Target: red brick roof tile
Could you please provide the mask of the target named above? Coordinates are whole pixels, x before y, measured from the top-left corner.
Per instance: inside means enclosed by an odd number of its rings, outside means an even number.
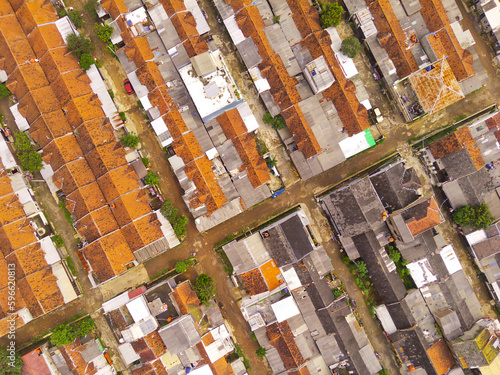
[[[256,188],[262,185],[270,180],[269,169],[264,159],[257,151],[257,146],[254,135],[249,133],[244,134],[244,135],[234,138],[233,141],[235,147],[243,163],[242,169],[247,170],[247,175],[253,187]]]
[[[258,268],[247,272],[241,275],[241,277],[249,294],[251,295],[255,295],[269,291],[269,289],[259,269]]]
[[[62,48],[66,51],[66,45],[56,25],[53,22],[52,24],[48,24],[37,27],[32,33],[28,35],[28,40],[32,47],[38,59],[40,59],[48,50],[58,48]]]
[[[150,213],[151,211],[145,189],[139,189],[126,194],[122,195],[111,202],[116,206],[111,210],[116,220],[120,227],[128,224],[132,221]]]
[[[28,36],[36,26],[54,22],[58,19],[57,13],[54,7],[50,1],[42,0],[33,0],[28,2],[24,2],[23,4],[16,12],[19,22]]]
[[[182,135],[173,141],[172,146],[176,154],[177,155],[182,158],[183,162],[186,164],[204,155],[203,151],[196,138],[193,132],[189,132]]]
[[[105,144],[92,150],[85,156],[95,176],[98,178],[110,171],[127,164],[125,157],[125,152],[122,146],[117,142],[110,142],[112,143]]]
[[[78,128],[83,122],[103,117],[104,113],[101,107],[102,104],[97,95],[92,93],[74,98],[61,108],[66,112],[66,117],[70,125],[74,128]]]
[[[18,67],[7,79],[6,85],[10,92],[20,100],[29,91],[38,89],[48,85],[48,82],[44,72],[39,64],[25,64]]]
[[[153,60],[154,56],[147,40],[145,37],[138,37],[127,43],[123,48],[129,60],[134,62],[137,68],[141,66],[148,61]]]
[[[236,14],[235,18],[238,25],[245,37],[251,37],[258,49],[260,57],[264,59],[274,54],[274,52],[269,43],[264,32],[264,23],[257,7],[253,5],[246,7]]]
[[[55,96],[51,88],[47,86],[45,86],[27,93],[19,102],[18,110],[21,115],[26,118],[29,123],[34,122],[41,114],[45,114],[61,109],[60,105]]]
[[[318,142],[306,120],[299,106],[296,105],[282,112],[282,114],[288,128],[292,134],[299,150],[303,153],[306,158],[309,158],[321,152],[321,148]]]
[[[220,125],[227,139],[231,139],[243,134],[247,133],[247,129],[239,112],[236,108],[226,111],[217,117],[217,121]]]
[[[87,162],[83,157],[72,162],[67,163],[54,173],[53,178],[54,184],[67,195],[71,194],[76,189],[92,182],[96,180]]]
[[[124,226],[121,229],[131,249],[135,251],[163,237],[163,233],[161,230],[161,224],[158,219],[156,213],[152,213],[135,220],[131,223]]]
[[[59,48],[50,50],[41,57],[39,62],[43,69],[46,75],[49,82],[53,82],[60,74],[75,70],[81,70],[77,59],[65,48]]]
[[[92,150],[107,143],[116,141],[113,131],[112,125],[107,117],[101,117],[85,122],[77,128],[76,135],[76,139],[84,154],[88,153]]]
[[[102,0],[100,3],[104,10],[110,15],[112,19],[116,19],[120,14],[125,14],[129,12],[129,11],[123,0]]]
[[[301,366],[306,362],[302,356],[299,349],[295,343],[293,334],[287,322],[285,321],[281,323],[274,323],[266,327],[267,334],[271,345],[276,348],[285,367],[288,370],[297,368]]]
[[[97,183],[93,182],[86,185],[76,190],[66,197],[65,205],[69,212],[75,215],[77,220],[85,216],[90,212],[107,205],[107,203]]]
[[[177,109],[171,111],[164,115],[162,117],[173,139],[176,139],[189,130],[184,121],[179,111]]]
[[[93,211],[76,222],[75,226],[79,234],[86,238],[89,243],[93,242],[101,237],[119,229],[111,210],[108,206],[104,206],[94,211]]]
[[[92,90],[90,86],[90,79],[84,70],[75,70],[61,75],[52,82],[51,86],[61,106],[65,106],[69,101],[80,96],[92,94]]]
[[[102,176],[98,179],[98,183],[102,191],[108,202],[113,201],[121,195],[126,194],[138,189],[138,183],[137,181],[138,177],[132,165],[124,165]]]
[[[411,217],[410,219],[405,221],[410,231],[414,236],[434,227],[442,222],[441,216],[437,204],[433,198],[432,198],[416,205],[405,210]]]
[[[170,18],[171,21],[176,30],[181,42],[183,42],[189,38],[193,36],[199,35],[196,27],[197,23],[192,13],[188,11],[182,12],[177,13]]]
[[[310,34],[322,29],[320,22],[319,14],[316,8],[312,7],[308,0],[287,0],[288,5],[292,13],[292,17],[295,24],[297,28],[300,32],[303,38]]]
[[[209,49],[208,45],[205,39],[201,36],[193,36],[183,42],[184,48],[185,48],[187,53],[190,58],[194,57],[208,51]]]
[[[52,169],[56,171],[63,166],[63,165],[82,157],[83,153],[79,147],[73,134],[68,134],[68,135],[55,139],[49,144],[44,148],[42,157],[45,162],[51,165]]]
[[[183,1],[181,0],[160,0],[160,2],[163,6],[168,16],[170,17],[173,15],[177,12],[181,12],[186,10],[186,8]]]

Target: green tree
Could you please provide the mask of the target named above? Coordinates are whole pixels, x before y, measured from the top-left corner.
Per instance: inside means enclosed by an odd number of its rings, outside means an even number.
[[[188,264],[184,261],[178,261],[180,262],[176,262],[175,267],[176,272],[180,274],[186,271],[188,267]]]
[[[94,26],[96,33],[96,34],[99,39],[105,43],[109,43],[107,42],[111,40],[110,39],[114,29],[110,26],[109,25],[96,23]]]
[[[96,11],[99,4],[100,3],[96,0],[90,0],[86,2],[84,6],[85,11],[88,12],[91,17],[97,19],[99,18]]]
[[[356,56],[360,49],[360,44],[359,40],[355,37],[353,36],[349,36],[342,41],[341,50],[344,54],[351,58],[353,58]]]
[[[70,52],[79,59],[84,53],[89,55],[93,55],[94,46],[91,40],[87,38],[81,34],[77,36],[76,34],[69,34],[66,39],[67,47]]]
[[[281,115],[278,114],[277,116],[273,117],[271,115],[268,111],[263,117],[263,122],[270,125],[275,129],[277,130],[282,129],[286,127],[286,123],[284,119]]]
[[[14,137],[15,141],[14,142],[14,146],[16,150],[18,153],[27,152],[32,150],[32,145],[30,140],[26,133],[22,132],[16,132],[15,134],[14,132]]]
[[[359,262],[357,262],[356,268],[360,276],[363,277],[367,275],[367,267],[365,262],[361,261]]]
[[[71,10],[68,12],[68,16],[76,28],[80,28],[83,26],[84,22],[84,21],[81,14],[76,10]]]
[[[213,279],[206,274],[200,274],[196,280],[195,284],[194,289],[198,297],[203,304],[208,303],[211,299],[215,297],[216,293],[216,290]]]
[[[51,337],[51,341],[54,345],[59,346],[63,346],[72,343],[75,338],[73,330],[71,326],[67,324],[63,324],[59,326],[58,326],[53,329]]]
[[[154,186],[159,184],[159,176],[153,172],[151,171],[149,171],[146,176],[144,181],[147,185]]]
[[[265,348],[261,346],[260,345],[256,351],[256,355],[259,357],[265,357],[266,353],[267,352]]]
[[[178,209],[174,207],[171,201],[167,200],[165,200],[162,205],[160,209],[161,214],[171,223],[174,223],[178,214]]]
[[[277,164],[277,160],[276,158],[272,158],[268,157],[270,158],[266,158],[266,162],[269,168],[273,168]]]
[[[16,350],[15,357],[13,362],[13,366],[10,365],[12,359],[8,357],[10,354],[5,347],[0,347],[0,375],[22,375],[22,370],[24,363],[19,353]]]
[[[472,227],[476,229],[486,229],[493,222],[493,218],[486,203],[481,205],[473,206],[468,205],[457,208],[454,212],[452,217],[455,223],[464,226]]]
[[[80,56],[79,63],[82,69],[87,70],[89,70],[91,66],[91,65],[95,63],[94,57],[86,53],[84,53]]]
[[[0,99],[4,99],[3,98],[11,95],[11,93],[8,89],[5,84],[1,83],[0,84]]]
[[[179,216],[175,219],[173,226],[173,228],[174,232],[178,238],[182,238],[187,234],[187,230],[186,227],[188,222],[188,218],[183,214]]]
[[[396,263],[398,263],[400,261],[401,257],[401,253],[399,251],[395,250],[390,250],[389,254],[389,258],[395,262]]]
[[[42,158],[40,154],[38,152],[34,151],[30,151],[18,155],[19,159],[21,163],[21,167],[26,171],[28,171],[34,173],[40,171],[42,168]]]
[[[326,3],[320,2],[321,7],[320,18],[321,25],[324,29],[332,26],[336,27],[340,24],[341,18],[343,11],[342,7],[337,4],[339,3]]]
[[[135,147],[139,144],[140,140],[140,139],[134,132],[130,132],[121,138],[120,140],[123,145],[127,147]]]
[[[75,336],[79,337],[83,337],[94,330],[95,326],[95,324],[92,318],[90,317],[86,317],[78,322],[78,323],[74,325],[74,332]]]

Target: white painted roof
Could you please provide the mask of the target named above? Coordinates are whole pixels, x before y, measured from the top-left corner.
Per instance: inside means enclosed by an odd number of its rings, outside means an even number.
[[[472,246],[483,241],[487,239],[487,235],[485,231],[482,229],[481,229],[466,235],[466,238],[470,246]]]
[[[190,374],[195,375],[213,375],[213,373],[208,364],[206,364],[202,366],[192,370],[190,373]]]
[[[139,355],[137,354],[130,343],[126,343],[119,346],[118,347],[118,348],[123,359],[126,365],[129,365],[139,359],[140,359]]]
[[[345,157],[348,158],[366,149],[370,148],[370,146],[366,139],[365,134],[362,132],[350,137],[349,137],[339,142],[339,145]]]
[[[359,73],[354,63],[353,59],[347,56],[342,52],[337,52],[336,51],[335,56],[340,65],[343,72],[346,78],[350,78],[355,76]]]
[[[102,306],[104,313],[106,313],[113,310],[118,308],[124,305],[128,302],[130,301],[130,299],[128,295],[128,292],[125,292],[103,303]]]
[[[440,254],[447,269],[450,274],[453,274],[458,271],[462,269],[461,263],[458,259],[456,254],[451,244],[443,248],[440,252]]]
[[[236,45],[240,43],[246,39],[243,33],[238,26],[234,15],[233,15],[223,21],[232,39],[234,44]]]
[[[134,322],[138,322],[146,318],[151,314],[148,308],[145,298],[141,294],[141,296],[127,303],[126,306],[130,313],[134,321]]]
[[[420,288],[428,284],[437,280],[437,277],[431,272],[430,265],[426,257],[424,259],[411,263],[406,266],[410,271],[412,277],[417,287]]]
[[[13,156],[13,155],[8,147],[8,145],[3,136],[0,135],[0,161],[5,169],[10,169],[16,166],[16,162]]]
[[[44,251],[44,257],[46,261],[49,265],[56,263],[61,260],[61,259],[53,242],[49,236],[42,238],[39,242],[43,251]]]
[[[29,130],[30,126],[26,119],[19,113],[18,109],[19,103],[17,103],[10,107],[11,112],[14,117],[14,119],[20,131],[24,131]]]
[[[282,275],[286,282],[288,287],[289,291],[292,291],[302,286],[302,285],[294,268],[292,266],[289,270],[285,271],[281,271]]]
[[[299,310],[292,296],[290,296],[277,302],[271,305],[273,311],[276,317],[278,322],[282,322],[294,316],[299,314]]]

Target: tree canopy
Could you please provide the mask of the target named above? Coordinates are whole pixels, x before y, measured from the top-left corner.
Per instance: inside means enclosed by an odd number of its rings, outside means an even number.
[[[76,28],[80,28],[83,26],[84,22],[82,16],[78,10],[71,10],[68,13],[67,12],[68,16]]]
[[[344,54],[351,58],[355,57],[359,51],[361,46],[359,41],[356,37],[352,36],[349,36],[342,41],[341,50]]]
[[[154,186],[159,184],[159,176],[155,173],[149,170],[144,180],[147,185]]]
[[[78,337],[84,337],[94,329],[95,325],[94,321],[89,317],[87,317],[74,324],[62,324],[56,327],[52,330],[52,334],[50,338],[52,343],[57,346],[63,346],[71,343]]]
[[[260,345],[256,351],[256,355],[259,357],[263,357],[265,356],[267,351],[266,350],[264,347],[261,346]]]
[[[175,265],[175,269],[177,273],[182,273],[186,271],[188,267],[188,266],[187,262],[183,261],[177,261]]]
[[[89,70],[91,66],[91,65],[95,63],[94,57],[86,53],[84,53],[80,56],[79,63],[82,69],[87,70]]]
[[[14,366],[8,365],[12,362],[8,357],[10,354],[5,347],[0,347],[0,375],[22,375],[22,370],[24,363],[19,353],[17,351],[15,355]]]
[[[490,212],[487,204],[483,204],[475,206],[468,205],[457,208],[453,213],[452,217],[455,223],[459,224],[459,225],[471,227],[477,229],[486,229],[493,221],[493,217]]]
[[[321,7],[322,11],[320,13],[320,18],[321,26],[324,28],[332,27],[332,26],[336,27],[340,24],[341,18],[343,11],[342,7],[337,4],[339,3],[326,3],[320,2]]]
[[[129,147],[135,147],[139,144],[140,140],[140,139],[134,132],[130,132],[121,138],[120,140],[123,145]]]
[[[102,41],[106,43],[111,40],[110,39],[114,29],[110,26],[109,25],[96,23],[94,27],[95,27],[97,37]]]
[[[94,46],[91,40],[87,38],[81,34],[77,36],[77,35],[71,33],[67,36],[66,40],[67,44],[67,48],[71,51],[71,53],[79,59],[84,53],[89,55],[93,55]]]
[[[283,117],[279,114],[273,118],[269,112],[268,112],[264,115],[263,119],[264,123],[269,124],[275,129],[277,130],[282,129],[286,127],[286,123]]]
[[[22,132],[18,132],[14,133],[14,147],[18,153],[22,152],[26,152],[32,150],[32,145],[30,140],[26,133]]]
[[[21,165],[22,168],[26,171],[28,171],[34,173],[40,171],[42,168],[42,158],[40,154],[38,152],[34,151],[29,151],[18,155]]]
[[[188,222],[188,218],[183,214],[179,216],[179,210],[173,206],[172,202],[168,200],[165,200],[162,205],[160,209],[161,214],[171,223],[174,232],[179,239],[183,239],[186,235],[187,231],[186,227]]]
[[[5,84],[1,83],[0,84],[0,99],[4,99],[3,98],[11,95],[11,93],[8,89]]]
[[[196,280],[195,284],[194,289],[198,297],[203,304],[208,303],[211,299],[215,297],[216,293],[216,290],[213,279],[206,274],[200,274]]]

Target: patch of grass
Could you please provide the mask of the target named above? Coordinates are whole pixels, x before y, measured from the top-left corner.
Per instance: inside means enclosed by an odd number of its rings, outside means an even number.
[[[259,155],[263,155],[269,152],[269,151],[265,143],[261,140],[257,138],[256,139],[257,150],[259,154]]]
[[[73,262],[71,258],[70,257],[66,257],[65,260],[69,269],[74,276],[77,276],[77,272]]]
[[[148,158],[144,157],[141,158],[141,159],[145,167],[148,167],[149,163],[150,163]]]
[[[126,122],[126,117],[125,112],[119,112],[120,117],[123,122]]]
[[[467,118],[468,116],[468,114],[466,113],[463,114],[453,119],[453,123],[454,121],[455,123],[463,120]]]
[[[231,235],[227,237],[227,238],[220,242],[215,245],[214,248],[215,250],[219,250],[223,246],[228,243],[235,239],[236,238],[236,234],[231,234]]]
[[[59,206],[63,211],[67,221],[68,221],[68,223],[72,225],[73,223],[73,219],[71,218],[71,214],[67,208],[66,209],[65,201],[66,200],[62,199],[59,204]]]
[[[232,275],[234,270],[232,265],[224,250],[220,250],[219,253],[220,257],[224,267],[224,271],[230,276]]]
[[[235,350],[239,357],[242,358],[242,361],[246,369],[250,369],[250,365],[249,360],[245,357],[243,352],[239,346],[240,345],[235,344]]]
[[[137,104],[140,109],[143,109],[144,108],[141,101],[139,100],[138,99]]]
[[[114,99],[115,96],[113,91],[112,90],[108,90],[109,96],[110,94],[111,99]]]
[[[65,246],[61,236],[59,235],[53,235],[52,237],[51,235],[51,240],[52,240],[56,247],[63,247]]]
[[[250,336],[252,339],[252,340],[257,342],[257,338],[254,332],[252,332],[251,331]]]
[[[400,254],[395,244],[390,244],[386,246],[386,251],[388,252],[389,256],[395,263],[398,274],[402,280],[404,285],[407,290],[416,289],[416,286],[411,276],[410,271],[406,266],[409,262],[403,258]]]
[[[167,278],[171,276],[174,276],[176,273],[175,269],[171,270],[169,269],[167,269],[162,271],[157,274],[150,277],[150,281],[154,281],[166,275],[168,275],[169,276],[165,278]]]

